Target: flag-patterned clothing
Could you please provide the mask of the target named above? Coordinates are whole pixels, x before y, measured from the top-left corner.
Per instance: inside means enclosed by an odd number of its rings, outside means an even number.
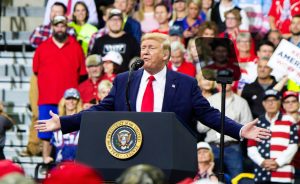
[[[259,127],[265,128],[271,130],[271,137],[261,142],[257,142],[253,140],[248,140],[248,154],[251,159],[256,163],[254,169],[255,178],[255,182],[266,182],[293,183],[294,179],[294,167],[290,163],[293,157],[297,150],[298,137],[297,130],[297,125],[290,116],[278,114],[278,119],[271,123],[266,119],[265,115],[259,117],[259,121],[257,125]],[[260,165],[264,159],[274,159],[280,167],[275,171],[268,171],[260,166]],[[258,154],[255,153],[251,147],[257,147]],[[289,156],[286,156],[287,152]]]

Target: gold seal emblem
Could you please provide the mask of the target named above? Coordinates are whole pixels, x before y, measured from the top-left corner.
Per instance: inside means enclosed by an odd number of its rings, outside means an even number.
[[[111,155],[119,159],[127,159],[135,155],[139,150],[141,146],[142,142],[142,133],[140,129],[134,122],[127,120],[120,120],[113,124],[108,130],[106,136],[106,141],[105,139],[107,149]]]

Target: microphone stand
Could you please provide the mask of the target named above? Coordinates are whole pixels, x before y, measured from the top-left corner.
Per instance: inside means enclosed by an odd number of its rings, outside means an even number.
[[[136,59],[136,61],[131,65],[128,76],[126,87],[126,102],[128,109],[128,111],[132,111],[130,102],[129,97],[130,82],[132,73],[140,68],[144,65],[144,61],[141,59]]]

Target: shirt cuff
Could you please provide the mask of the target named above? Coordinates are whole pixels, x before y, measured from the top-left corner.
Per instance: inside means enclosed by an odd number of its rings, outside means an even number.
[[[240,140],[241,141],[245,140],[244,139],[244,137],[242,137],[242,131],[244,127],[243,125],[239,132]]]

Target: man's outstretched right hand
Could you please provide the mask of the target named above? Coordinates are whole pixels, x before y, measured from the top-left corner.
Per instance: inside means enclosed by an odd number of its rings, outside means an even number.
[[[47,120],[38,120],[34,126],[34,128],[40,132],[46,132],[59,130],[61,127],[59,116],[51,111],[49,113],[52,118]]]

